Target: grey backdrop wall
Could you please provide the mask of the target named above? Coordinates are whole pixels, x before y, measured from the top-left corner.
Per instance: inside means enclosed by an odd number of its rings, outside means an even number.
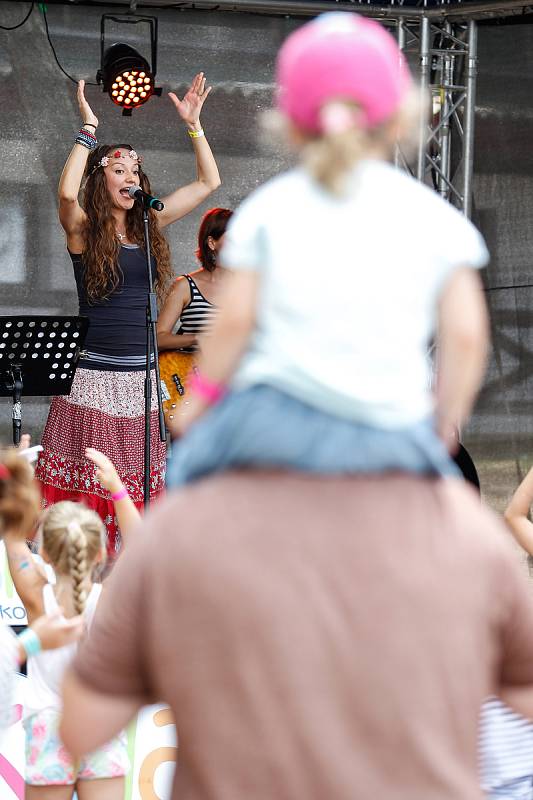
[[[212,205],[234,207],[249,191],[284,166],[284,160],[273,152],[263,152],[258,145],[254,120],[257,111],[270,106],[273,62],[278,45],[296,23],[280,18],[157,9],[159,35],[157,84],[163,88],[163,97],[153,99],[127,119],[98,86],[87,86],[87,96],[99,119],[98,139],[102,142],[130,142],[143,158],[154,192],[161,196],[196,177],[191,142],[166,93],[174,89],[181,97],[195,73],[203,69],[213,89],[202,114],[204,128],[219,162],[223,185],[205,204],[168,230],[176,274],[195,269],[195,236],[202,213]],[[26,24],[15,31],[0,31],[0,183],[0,313],[77,313],[77,305],[73,273],[56,212],[56,189],[61,170],[80,123],[76,100],[76,86],[62,74],[56,64],[46,38],[42,16],[35,10]],[[122,12],[124,8],[52,5],[47,8],[50,34],[63,68],[74,77],[93,82],[100,62],[100,16],[106,12]],[[149,39],[142,26],[107,24],[106,41],[127,41],[149,57]],[[47,399],[28,399],[23,402],[24,427],[38,442],[48,407]],[[0,2],[0,25],[13,25],[20,20],[30,4]],[[10,403],[3,399],[0,403],[0,437],[5,442],[11,439]]]
[[[484,389],[473,418],[463,435],[480,471],[486,495],[500,507],[513,489],[520,474],[533,460],[533,421],[529,401],[533,344],[531,269],[533,190],[533,152],[530,146],[533,130],[533,28],[529,25],[480,27],[480,56],[476,122],[475,187],[475,219],[487,240],[493,259],[485,277],[492,316],[494,351]],[[157,8],[149,12],[159,17],[158,82],[164,93],[125,119],[98,86],[88,86],[87,95],[100,120],[98,138],[106,142],[129,141],[143,157],[154,191],[161,195],[194,178],[194,166],[189,139],[165,93],[172,89],[181,94],[196,71],[203,69],[213,89],[203,112],[203,124],[220,166],[223,185],[205,205],[168,230],[176,274],[194,267],[195,233],[203,210],[214,205],[233,207],[258,184],[287,166],[288,155],[259,144],[255,119],[258,112],[271,106],[274,57],[281,41],[300,21],[283,17]],[[59,71],[46,38],[42,17],[36,10],[24,26],[11,32],[0,31],[0,313],[75,313],[77,309],[73,274],[56,213],[56,185],[79,123],[74,85]],[[47,7],[50,33],[62,66],[74,77],[94,81],[100,58],[100,14],[125,10],[111,7],[52,5]],[[47,399],[24,400],[24,427],[38,440],[46,417]],[[108,39],[126,41],[148,55],[148,41],[139,26],[109,25]],[[0,1],[0,25],[16,25],[30,4]],[[11,441],[10,402],[0,400],[0,439]]]

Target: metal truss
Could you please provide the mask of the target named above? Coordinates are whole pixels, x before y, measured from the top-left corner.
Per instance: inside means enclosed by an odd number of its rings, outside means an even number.
[[[418,150],[414,173],[418,179],[433,186],[438,193],[463,211],[466,216],[471,216],[477,57],[477,26],[475,20],[453,24],[449,19],[437,20],[424,16],[415,21],[400,19],[398,23],[398,38],[400,47],[406,54],[415,53],[419,63],[419,77],[422,91],[429,100],[429,112],[425,106],[420,123]],[[396,162],[409,169],[400,152]]]
[[[413,19],[428,16],[431,20],[446,19],[460,21],[475,19],[503,18],[509,16],[533,13],[533,0],[461,0],[208,0],[110,0],[105,5],[117,6],[189,9],[221,10],[299,16],[313,16],[330,10],[355,12],[383,20]],[[103,0],[47,0],[48,4],[81,5],[101,6]]]

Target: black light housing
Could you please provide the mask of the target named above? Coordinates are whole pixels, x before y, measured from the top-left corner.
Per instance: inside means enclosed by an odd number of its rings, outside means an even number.
[[[122,16],[103,15],[101,19],[101,63],[96,78],[97,82],[103,84],[103,91],[108,93],[113,102],[123,109],[123,115],[131,115],[133,109],[145,104],[153,94],[161,96],[161,89],[155,87],[155,79],[157,64],[157,17],[137,17],[127,14]],[[139,52],[129,45],[124,43],[116,43],[105,49],[105,22],[109,19],[119,23],[134,24],[145,22],[150,25],[151,39],[151,65]]]

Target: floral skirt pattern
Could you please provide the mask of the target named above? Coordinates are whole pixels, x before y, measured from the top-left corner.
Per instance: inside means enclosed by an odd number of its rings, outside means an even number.
[[[127,751],[127,738],[125,732],[121,733],[110,742],[78,761],[74,760],[62,744],[58,731],[60,712],[54,709],[46,709],[27,718],[24,722],[26,737],[26,783],[32,785],[73,785],[78,780],[87,780],[104,779],[126,776],[130,766]]]
[[[111,555],[120,548],[120,538],[113,503],[108,492],[98,482],[94,465],[85,458],[85,448],[92,447],[101,451],[111,459],[132,499],[140,510],[143,504],[144,458],[144,371],[114,372],[78,368],[70,395],[53,398],[41,443],[43,447],[36,466],[35,477],[40,481],[44,507],[63,500],[81,501],[99,513],[106,526],[108,537],[108,550]],[[155,499],[164,489],[166,457],[166,444],[160,441],[155,386],[155,373],[152,374],[154,389],[152,397],[151,436],[150,499]]]

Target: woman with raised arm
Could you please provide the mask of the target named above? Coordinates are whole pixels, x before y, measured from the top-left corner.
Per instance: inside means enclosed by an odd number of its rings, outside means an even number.
[[[135,185],[150,193],[150,184],[142,165],[142,158],[130,144],[97,144],[98,121],[84,95],[84,81],[79,81],[77,98],[83,123],[62,173],[59,185],[59,216],[74,269],[81,313],[90,319],[89,331],[70,395],[53,399],[42,441],[43,449],[36,468],[45,506],[65,499],[81,500],[98,512],[106,524],[110,554],[119,549],[120,540],[111,496],[96,479],[94,466],[84,457],[87,446],[104,452],[116,466],[121,480],[138,508],[143,500],[144,382],[148,280],[143,235],[142,207],[127,192]],[[200,113],[211,87],[206,87],[203,73],[197,74],[182,101],[173,93],[168,94],[187,130],[196,157],[197,179],[163,198],[164,211],[148,211],[155,289],[160,302],[172,277],[169,246],[161,230],[193,210],[220,185],[218,169],[200,122]],[[153,393],[150,497],[155,498],[164,488],[165,446],[159,439],[155,389]],[[77,198],[82,187],[83,203]]]

